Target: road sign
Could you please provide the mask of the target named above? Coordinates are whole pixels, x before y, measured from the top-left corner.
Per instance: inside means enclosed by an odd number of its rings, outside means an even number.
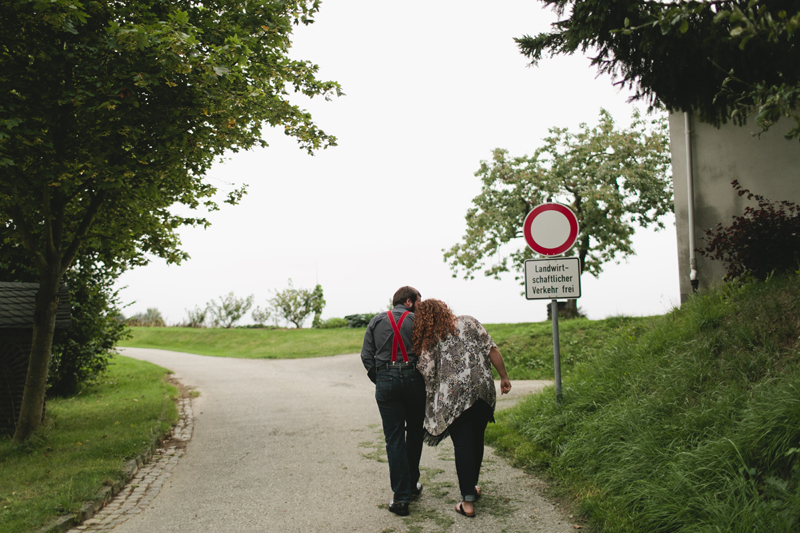
[[[581,297],[580,272],[580,259],[575,257],[557,258],[529,260],[525,261],[525,284],[526,298],[530,300],[539,299],[576,299]]]
[[[568,207],[557,203],[545,203],[534,208],[526,217],[524,222],[523,231],[528,246],[534,251],[542,255],[548,256],[561,255],[568,251],[576,242],[579,230],[577,217]]]

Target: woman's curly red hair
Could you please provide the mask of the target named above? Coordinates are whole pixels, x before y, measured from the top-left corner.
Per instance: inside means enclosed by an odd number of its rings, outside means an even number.
[[[434,299],[427,299],[415,304],[414,326],[412,340],[415,352],[418,355],[430,349],[434,344],[448,335],[456,333],[456,317],[446,304],[442,301]]]

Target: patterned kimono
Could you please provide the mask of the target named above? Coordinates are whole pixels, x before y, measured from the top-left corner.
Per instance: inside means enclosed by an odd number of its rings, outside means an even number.
[[[486,402],[493,410],[496,402],[496,394],[489,356],[490,349],[496,345],[484,327],[472,316],[458,316],[456,320],[457,333],[441,340],[428,351],[423,351],[419,356],[417,368],[424,377],[426,385],[425,442],[430,445],[436,445],[448,436],[451,423],[479,399]]]

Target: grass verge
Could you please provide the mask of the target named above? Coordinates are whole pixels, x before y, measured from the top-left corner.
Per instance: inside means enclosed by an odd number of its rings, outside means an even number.
[[[564,380],[562,405],[556,407],[551,390],[532,397],[512,409],[497,414],[498,424],[491,425],[486,439],[520,465],[548,474],[567,487],[599,532],[794,532],[800,528],[800,276],[776,278],[763,283],[733,284],[697,296],[670,314],[639,324],[636,329],[607,342]]]
[[[535,323],[499,324],[485,324],[486,328],[502,353],[511,380],[546,379],[553,379],[554,371],[552,321]],[[559,321],[559,342],[562,377],[568,376],[578,364],[588,362],[609,341],[615,338],[635,335],[640,328],[650,320],[646,317],[614,317],[602,320],[575,319]]]
[[[122,347],[152,348],[221,357],[284,359],[325,356],[360,352],[366,328],[306,329],[291,329],[277,330],[269,329],[177,328],[131,327],[132,337],[119,343]],[[501,324],[485,325],[502,352],[511,379],[552,379],[554,374],[553,363],[552,328],[551,321],[537,323]],[[559,330],[562,376],[568,375],[577,364],[588,361],[609,339],[634,334],[649,319],[638,317],[615,317],[603,320],[578,319],[559,322]]]
[[[131,338],[119,343],[122,347],[152,348],[210,356],[260,359],[285,359],[328,356],[360,352],[366,328],[302,329],[267,329],[223,328],[133,327]]]
[[[0,440],[0,532],[16,533],[36,531],[58,516],[76,512],[86,500],[92,500],[101,487],[122,478],[124,463],[142,453],[157,438],[165,434],[177,420],[177,410],[172,400],[178,390],[164,381],[167,370],[151,364],[119,356],[115,358],[99,385],[84,389],[73,398],[48,400],[46,421],[41,431],[23,447],[14,447],[9,437]]]

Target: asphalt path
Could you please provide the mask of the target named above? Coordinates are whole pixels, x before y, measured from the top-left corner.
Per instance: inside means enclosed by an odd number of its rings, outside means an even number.
[[[391,496],[380,418],[374,398],[374,385],[368,380],[357,354],[290,360],[267,360],[220,358],[158,350],[123,348],[121,354],[169,368],[184,385],[195,388],[200,394],[193,401],[194,435],[174,472],[147,509],[113,529],[115,533],[190,532],[298,532],[515,531],[573,532],[575,521],[540,496],[542,482],[510,466],[487,449],[481,481],[485,498],[476,505],[477,519],[458,516],[452,508],[459,499],[452,450],[449,440],[435,448],[425,446],[421,464],[425,489],[420,499],[412,504],[410,517],[400,518],[388,512],[387,503]],[[498,408],[512,404],[525,394],[540,389],[548,382],[513,382],[512,394],[504,397]]]

